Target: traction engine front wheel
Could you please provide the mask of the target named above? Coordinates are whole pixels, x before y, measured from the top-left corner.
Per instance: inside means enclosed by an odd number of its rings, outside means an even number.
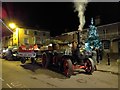
[[[85,69],[86,73],[91,74],[94,72],[94,63],[92,59],[90,58],[89,58],[85,60]]]

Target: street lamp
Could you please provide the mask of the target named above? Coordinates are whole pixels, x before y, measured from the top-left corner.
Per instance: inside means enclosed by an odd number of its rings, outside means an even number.
[[[17,27],[15,23],[10,23],[9,26],[11,29],[15,29]]]

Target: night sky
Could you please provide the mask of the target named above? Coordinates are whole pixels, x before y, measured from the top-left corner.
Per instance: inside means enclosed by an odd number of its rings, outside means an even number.
[[[51,31],[51,36],[55,36],[65,32],[76,31],[78,28],[79,24],[79,20],[78,15],[77,17],[78,12],[74,12],[74,3],[70,2],[33,2],[12,2],[8,3],[3,2],[2,4],[3,8],[2,9],[3,14],[3,19],[7,21],[13,21],[15,22],[21,27],[36,29],[46,29],[50,31]],[[109,2],[105,3],[100,3],[90,2],[89,4],[88,2],[85,13],[86,21],[84,28],[88,28],[90,24],[90,21],[91,17],[95,18],[98,16],[100,16],[101,21],[101,25],[117,22],[119,21],[119,16],[120,16],[118,12],[119,12],[119,3],[111,3]]]

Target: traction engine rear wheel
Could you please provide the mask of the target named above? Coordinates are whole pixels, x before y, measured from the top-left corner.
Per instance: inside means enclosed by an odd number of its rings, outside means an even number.
[[[73,72],[72,65],[72,63],[70,59],[66,59],[65,61],[64,59],[63,65],[64,71],[63,71],[65,76],[70,78]]]
[[[48,55],[45,53],[43,53],[42,58],[42,67],[43,67],[47,68],[48,66]]]

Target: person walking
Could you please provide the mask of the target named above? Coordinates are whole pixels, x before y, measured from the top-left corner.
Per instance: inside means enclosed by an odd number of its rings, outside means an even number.
[[[99,64],[100,63],[99,58],[100,54],[99,56],[100,52],[99,54],[99,48],[94,49],[96,50],[96,55],[97,53],[96,58],[97,64]]]
[[[96,61],[97,57],[97,53],[95,47],[93,47],[92,52],[92,58],[94,62],[94,68],[96,72],[97,68],[96,65],[97,63],[97,59]]]
[[[101,47],[99,50],[99,60],[102,61],[103,55],[103,51]]]

